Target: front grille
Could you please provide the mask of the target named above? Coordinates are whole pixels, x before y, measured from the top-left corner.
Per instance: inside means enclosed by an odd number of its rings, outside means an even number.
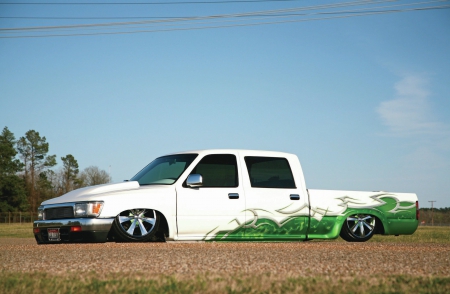
[[[47,209],[43,212],[45,212],[45,219],[47,220],[60,219],[74,218],[74,214],[73,207],[60,207],[56,208],[53,208]]]

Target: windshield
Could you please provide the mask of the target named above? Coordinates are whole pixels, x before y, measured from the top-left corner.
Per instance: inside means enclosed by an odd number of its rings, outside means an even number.
[[[140,185],[170,185],[174,183],[194,160],[198,154],[181,154],[175,155],[165,156],[158,158],[153,161],[133,177],[130,181],[138,181]]]

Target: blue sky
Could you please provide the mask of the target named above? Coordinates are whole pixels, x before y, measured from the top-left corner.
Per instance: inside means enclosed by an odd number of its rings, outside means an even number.
[[[298,155],[302,163],[308,187],[316,189],[377,190],[418,193],[421,207],[429,207],[432,199],[437,207],[450,207],[450,9],[436,9],[345,18],[252,26],[126,34],[35,38],[0,38],[0,127],[8,126],[18,139],[31,129],[38,131],[50,144],[50,154],[56,154],[58,159],[70,153],[77,159],[81,169],[94,165],[111,172],[114,182],[130,178],[155,157],[171,152],[211,148],[235,148],[285,151]],[[0,5],[0,28],[15,28],[120,22],[131,20],[54,20],[5,18],[14,16],[67,17],[107,17],[140,16],[163,17],[216,15],[300,7],[343,2],[342,1],[304,1],[236,3],[209,5],[103,5],[76,6],[54,5]],[[62,34],[104,32],[109,30],[75,28]],[[397,1],[393,3],[383,1],[367,8],[410,3],[415,1]],[[427,6],[449,5],[449,1],[435,1]],[[138,30],[128,27],[114,32]],[[13,35],[0,30],[0,37]],[[306,17],[324,18],[324,14]],[[23,35],[35,34],[27,31]]]

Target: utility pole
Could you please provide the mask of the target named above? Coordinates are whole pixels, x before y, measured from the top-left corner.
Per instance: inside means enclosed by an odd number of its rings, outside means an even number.
[[[432,226],[434,226],[433,211],[433,206],[434,202],[437,202],[435,201],[427,201],[431,203],[431,212],[432,222]]]

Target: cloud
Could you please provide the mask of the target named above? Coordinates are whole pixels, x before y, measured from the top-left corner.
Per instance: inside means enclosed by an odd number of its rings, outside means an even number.
[[[386,125],[390,134],[401,136],[424,134],[435,134],[443,132],[446,127],[434,119],[429,100],[430,94],[428,90],[428,79],[417,75],[410,75],[397,82],[394,87],[396,92],[394,99],[382,102],[377,109],[377,111],[384,125]]]

